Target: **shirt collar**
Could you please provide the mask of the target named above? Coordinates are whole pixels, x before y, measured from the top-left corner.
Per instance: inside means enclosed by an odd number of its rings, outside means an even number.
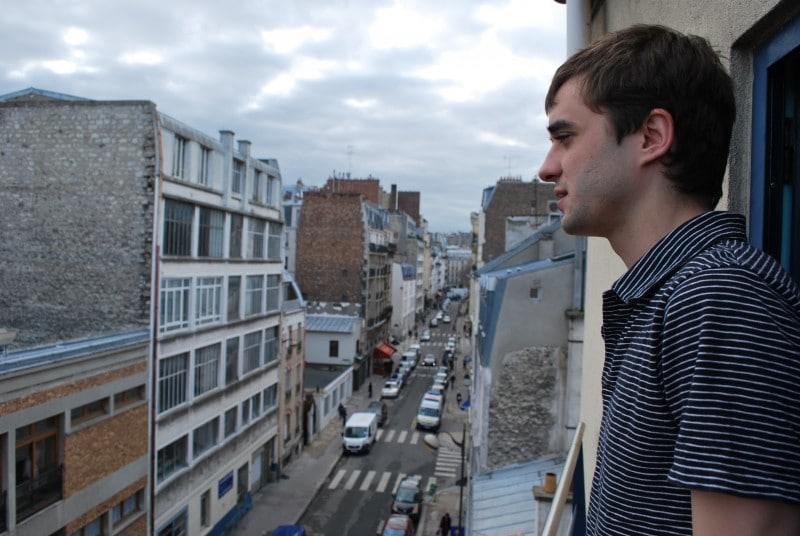
[[[644,255],[621,277],[615,282],[611,289],[622,301],[627,302],[640,298],[651,288],[668,277],[683,264],[714,243],[726,240],[746,241],[745,226],[745,218],[741,215],[728,212],[710,211],[694,217],[673,230],[664,237]]]

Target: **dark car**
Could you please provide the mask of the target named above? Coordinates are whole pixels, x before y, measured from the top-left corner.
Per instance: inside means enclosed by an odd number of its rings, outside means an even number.
[[[386,421],[388,417],[388,408],[385,402],[379,401],[371,401],[365,410],[367,412],[371,412],[376,414],[378,418],[378,426],[382,427]]]
[[[423,494],[420,487],[421,477],[415,475],[405,477],[400,483],[395,494],[392,506],[392,513],[399,514],[404,514],[410,517],[415,523],[419,521],[420,514],[423,498]]]

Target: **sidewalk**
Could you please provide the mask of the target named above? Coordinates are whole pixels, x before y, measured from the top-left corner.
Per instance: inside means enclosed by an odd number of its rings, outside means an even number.
[[[252,509],[228,532],[228,536],[268,536],[277,526],[296,524],[303,515],[342,455],[342,449],[340,440],[341,424],[338,418],[332,420],[298,456],[283,470],[286,477],[267,485],[252,496]],[[458,513],[459,487],[454,484],[445,488],[439,487],[434,497],[426,496],[416,536],[434,536],[438,528],[439,520],[448,511],[456,525]],[[458,409],[454,391],[465,390],[458,380],[456,387],[448,393],[445,417],[449,422],[441,429],[452,433],[459,440],[467,412]],[[367,382],[344,403],[350,415],[356,409],[364,408],[369,402]],[[459,449],[444,432],[437,435],[441,445],[454,450]],[[374,394],[379,393],[383,378],[372,376]],[[398,356],[412,341],[407,339],[397,346]],[[462,364],[457,361],[455,369],[459,378],[463,376]],[[465,343],[462,336],[461,349],[463,354]],[[372,400],[379,399],[377,394]]]

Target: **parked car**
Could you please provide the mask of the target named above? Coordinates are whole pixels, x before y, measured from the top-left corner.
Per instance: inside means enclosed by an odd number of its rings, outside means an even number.
[[[415,367],[418,359],[418,355],[416,351],[412,350],[407,350],[409,351],[404,352],[401,357],[400,362],[402,364],[408,363],[410,369],[416,368]]]
[[[389,379],[391,380],[386,381],[382,389],[381,394],[381,398],[398,398],[400,391],[400,385],[397,381]]]
[[[426,354],[422,361],[422,366],[431,367],[436,366],[436,358],[434,354],[430,353],[429,353],[427,354]]]
[[[417,475],[407,476],[400,482],[397,488],[392,505],[392,514],[404,514],[411,518],[415,523],[419,521],[423,497],[423,492],[420,486],[421,480],[421,476]]]
[[[451,321],[451,317],[448,315],[444,315],[442,319],[442,322],[445,323],[450,323]]]
[[[420,341],[423,342],[427,342],[431,340],[431,331],[428,329],[424,329],[420,337]]]
[[[438,319],[434,317],[430,321],[430,327],[437,327],[438,325]]]
[[[414,524],[409,516],[402,514],[391,514],[389,518],[384,522],[381,534],[383,536],[413,536],[415,532]]]
[[[420,344],[414,343],[410,344],[407,351],[410,352],[414,352],[416,359],[418,359],[421,355],[421,351]]]
[[[389,379],[397,382],[401,390],[404,387],[407,379],[407,371],[401,365],[392,373]]]
[[[365,411],[374,413],[378,418],[378,426],[382,428],[388,417],[388,408],[385,402],[379,401],[371,401],[365,410]]]
[[[309,534],[304,527],[300,525],[280,525],[269,534],[272,536],[306,536]]]

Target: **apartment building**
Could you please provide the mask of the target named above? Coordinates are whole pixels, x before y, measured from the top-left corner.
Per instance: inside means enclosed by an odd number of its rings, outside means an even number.
[[[282,447],[281,368],[282,217],[280,207],[281,176],[276,160],[253,158],[248,141],[235,141],[233,132],[223,131],[215,139],[157,111],[154,103],[146,101],[93,101],[32,88],[0,98],[4,138],[0,169],[0,207],[3,211],[4,259],[11,269],[0,272],[5,302],[0,311],[0,326],[17,331],[11,352],[41,345],[119,335],[137,329],[148,329],[149,420],[134,422],[144,428],[128,430],[125,439],[149,434],[148,500],[140,504],[149,509],[148,534],[206,534],[223,530],[247,510],[250,493],[276,477]],[[96,396],[113,409],[114,387],[103,387]],[[70,418],[54,416],[65,430],[72,430]],[[72,458],[64,458],[64,475],[76,470],[67,465]],[[298,427],[296,418],[288,425],[293,432]],[[88,391],[79,400],[94,401]]]
[[[364,355],[369,356],[373,349],[388,338],[391,315],[391,263],[396,247],[386,229],[385,211],[368,200],[364,194],[357,192],[338,193],[327,189],[305,193],[297,231],[297,256],[295,277],[308,302],[352,303],[360,305],[360,314],[366,323],[361,346]],[[371,367],[368,356],[365,361],[353,363],[354,389],[358,389],[368,375]],[[337,181],[336,185],[344,188],[345,181]],[[378,194],[373,191],[371,195],[377,199]]]
[[[149,493],[148,384],[149,329],[40,346],[9,352],[0,363],[0,533],[23,534],[108,534],[130,536],[145,536],[148,532]]]
[[[234,141],[234,132],[222,131],[217,141],[167,116],[158,115],[161,165],[157,186],[156,263],[157,302],[153,308],[157,334],[154,349],[154,529],[156,534],[201,534],[225,529],[249,508],[250,494],[276,478],[281,446],[282,417],[295,411],[281,412],[281,301],[283,262],[281,255],[282,219],[280,207],[281,176],[276,160],[253,158],[248,140]]]

